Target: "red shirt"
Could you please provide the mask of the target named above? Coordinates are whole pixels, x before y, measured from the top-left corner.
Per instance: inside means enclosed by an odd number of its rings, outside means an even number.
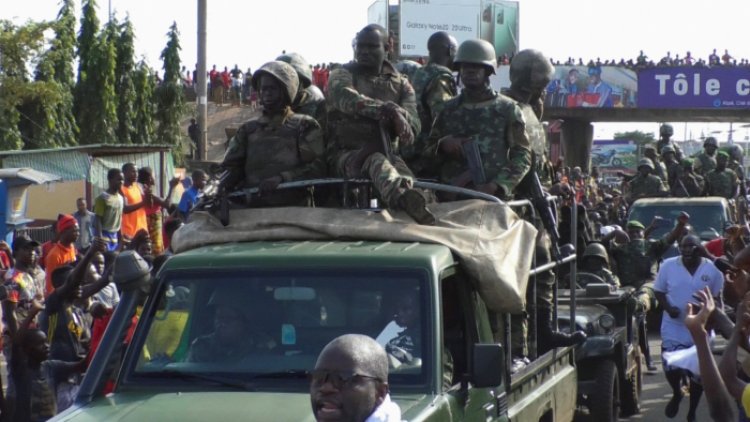
[[[718,258],[725,255],[724,244],[725,238],[718,238],[708,242],[704,245],[707,251],[712,255]]]

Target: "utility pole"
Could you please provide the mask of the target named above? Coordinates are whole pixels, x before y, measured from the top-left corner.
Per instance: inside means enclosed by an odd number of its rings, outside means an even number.
[[[198,123],[200,131],[200,135],[197,147],[197,155],[199,160],[207,160],[207,109],[206,56],[207,32],[207,0],[198,0],[198,22],[197,26],[198,30],[197,38],[198,42],[197,75],[196,74],[197,91]]]

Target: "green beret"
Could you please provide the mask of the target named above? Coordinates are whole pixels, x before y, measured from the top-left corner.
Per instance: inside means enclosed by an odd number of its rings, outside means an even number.
[[[694,160],[689,158],[686,158],[681,161],[681,165],[684,167],[692,167],[694,162]]]
[[[628,221],[626,227],[629,228],[641,229],[641,230],[645,229],[645,226],[640,222],[636,220],[630,220],[632,221]]]
[[[725,156],[723,157],[728,158],[730,157],[728,153],[725,151],[722,150],[717,153],[717,156]]]

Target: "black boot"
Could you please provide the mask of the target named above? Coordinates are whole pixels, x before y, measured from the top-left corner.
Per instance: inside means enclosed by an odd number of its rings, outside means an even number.
[[[538,355],[541,355],[554,348],[559,347],[564,347],[582,344],[587,337],[584,331],[576,331],[570,334],[552,330],[552,314],[551,309],[540,307],[537,310],[537,336],[539,348]]]
[[[425,225],[436,225],[436,219],[434,215],[427,207],[427,200],[423,194],[417,189],[407,189],[398,197],[398,207],[406,211],[408,215],[412,217],[418,224]]]

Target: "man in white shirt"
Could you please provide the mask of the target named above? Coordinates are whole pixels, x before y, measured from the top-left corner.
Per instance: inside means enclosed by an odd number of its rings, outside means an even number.
[[[662,352],[674,351],[691,347],[694,342],[684,322],[688,303],[697,303],[694,296],[699,290],[708,287],[714,297],[719,298],[723,287],[724,277],[711,261],[700,256],[699,249],[700,241],[695,235],[688,235],[681,240],[679,248],[681,255],[664,261],[657,275],[654,289],[657,300],[663,305],[664,311],[661,328]],[[685,370],[664,365],[665,375],[673,391],[673,397],[666,406],[665,415],[671,419],[679,412],[679,404],[682,398],[681,381],[686,372]],[[690,407],[687,418],[688,421],[695,420],[695,412],[704,388],[691,376],[690,385]]]

